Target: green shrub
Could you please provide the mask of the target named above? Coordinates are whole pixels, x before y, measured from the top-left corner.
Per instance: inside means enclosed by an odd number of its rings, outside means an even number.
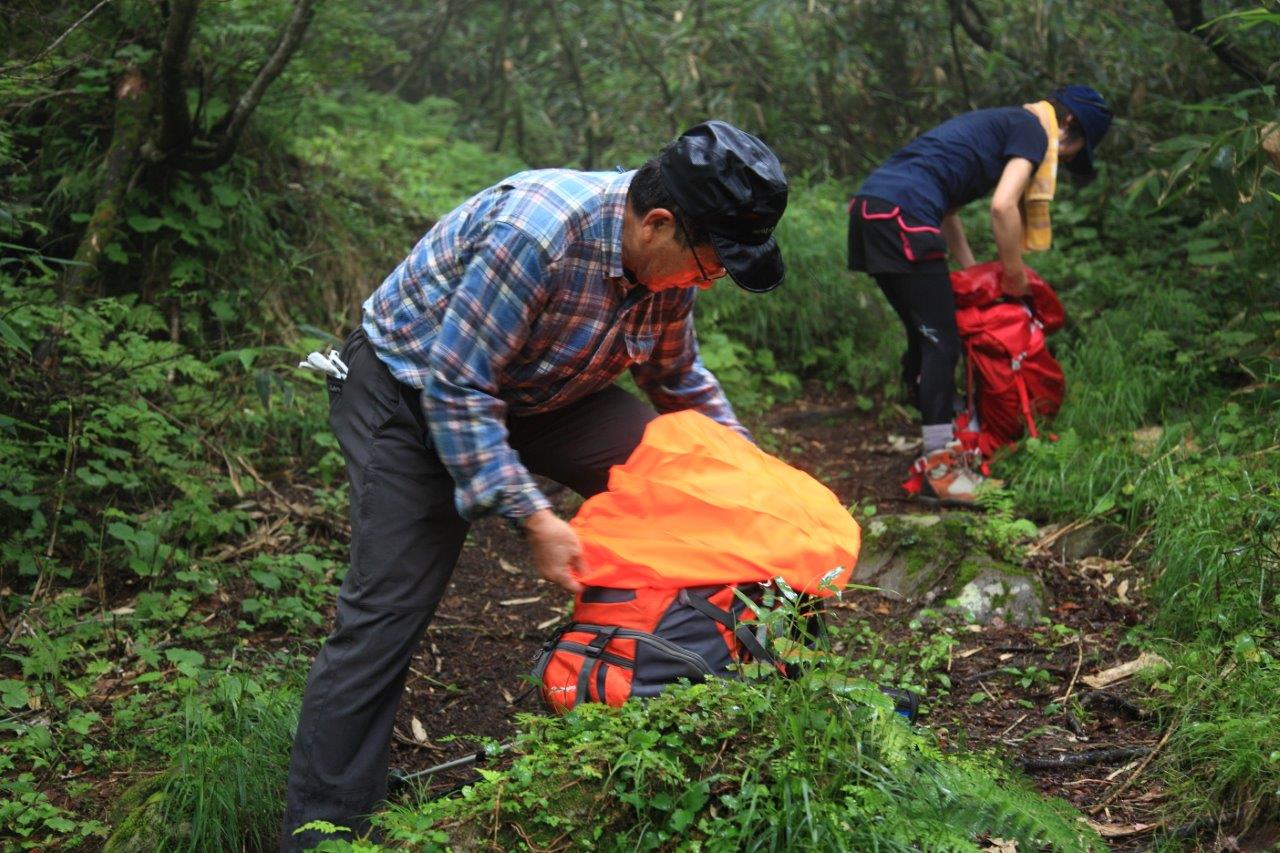
[[[1171,794],[1169,809],[1181,822],[1215,814],[1235,816],[1232,822],[1243,825],[1275,815],[1280,806],[1280,712],[1274,698],[1280,694],[1280,648],[1274,636],[1260,630],[1241,633],[1223,649],[1202,645],[1180,648],[1172,658],[1174,665],[1166,679],[1156,685],[1166,696],[1177,725],[1157,765],[1168,782]]]
[[[217,850],[272,849],[283,809],[283,790],[298,705],[298,692],[288,688],[265,688],[249,677],[225,676],[210,695],[190,694],[180,711],[161,722],[153,742],[169,755],[169,766],[161,773],[139,782],[125,793],[117,807],[116,825],[105,847],[109,851],[185,850],[194,853]]]
[[[1275,418],[1280,377],[1275,304],[1258,298],[1266,288],[1250,264],[1257,264],[1256,247],[1232,262],[1213,248],[1232,244],[1233,221],[1184,226],[1165,212],[1120,223],[1117,236],[1127,247],[1113,256],[1099,255],[1093,245],[1071,247],[1045,262],[1042,269],[1050,281],[1061,282],[1073,323],[1054,343],[1068,378],[1068,395],[1055,425],[1058,441],[1032,440],[1001,469],[1023,510],[1058,518],[1111,517],[1140,532],[1137,556],[1147,570],[1153,613],[1148,640],[1174,661],[1173,675],[1158,685],[1157,702],[1173,730],[1158,763],[1173,793],[1166,807],[1172,823],[1222,813],[1238,826],[1274,812],[1280,788],[1280,758],[1275,733],[1280,727],[1274,708],[1280,648],[1280,499],[1274,484],[1280,481],[1280,422]],[[1159,231],[1164,238],[1155,244],[1139,236]]]
[[[944,754],[928,736],[904,723],[875,685],[815,671],[797,681],[743,682],[720,680],[670,691],[646,704],[631,702],[619,709],[587,704],[564,718],[526,717],[516,746],[517,758],[509,771],[483,771],[484,780],[457,797],[391,811],[380,819],[388,843],[413,848],[491,844],[507,849],[540,849],[560,843],[602,849],[811,850],[978,850],[977,839],[989,837],[1016,839],[1027,849],[1083,850],[1098,843],[1063,803],[1043,799],[985,757]]]
[[[410,222],[429,223],[442,216],[466,198],[507,175],[529,168],[510,155],[493,152],[460,138],[457,126],[458,105],[447,100],[430,98],[413,104],[384,95],[361,91],[341,98],[319,97],[309,99],[301,113],[291,117],[290,148],[315,169],[318,189],[331,187],[343,196],[363,191],[395,200],[397,211]],[[401,234],[405,254],[422,234]]]

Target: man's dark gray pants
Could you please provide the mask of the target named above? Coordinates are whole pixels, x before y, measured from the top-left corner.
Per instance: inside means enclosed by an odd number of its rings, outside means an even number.
[[[331,384],[331,425],[345,457],[350,485],[351,565],[339,592],[334,629],[317,656],[307,682],[289,768],[282,850],[306,849],[326,837],[312,832],[294,836],[292,830],[317,818],[361,833],[368,829],[368,816],[386,795],[391,731],[410,661],[450,579],[469,527],[454,509],[454,483],[431,445],[417,391],[395,381],[360,330],[349,338],[341,354],[350,371],[345,384]],[[616,385],[568,406],[545,414],[508,418],[509,442],[529,470],[558,481],[587,497],[605,489],[609,467],[627,460],[655,411]]]

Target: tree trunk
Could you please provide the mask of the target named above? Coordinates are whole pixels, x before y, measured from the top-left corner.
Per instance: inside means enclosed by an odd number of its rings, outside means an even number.
[[[301,43],[315,13],[317,0],[295,0],[294,10],[272,52],[246,91],[239,97],[220,130],[221,134],[212,148],[198,151],[190,149],[174,158],[174,165],[179,169],[199,173],[219,168],[230,159],[249,120],[266,91],[283,70]]]
[[[62,284],[62,295],[65,300],[75,303],[98,294],[98,266],[103,251],[113,238],[119,223],[124,197],[132,174],[141,161],[141,148],[148,136],[151,99],[145,79],[138,69],[130,69],[116,86],[116,104],[111,142],[104,161],[98,194],[90,220]]]
[[[161,123],[157,144],[161,158],[171,152],[185,150],[191,142],[193,131],[187,100],[185,71],[200,0],[173,0],[162,45],[159,70],[159,99]]]

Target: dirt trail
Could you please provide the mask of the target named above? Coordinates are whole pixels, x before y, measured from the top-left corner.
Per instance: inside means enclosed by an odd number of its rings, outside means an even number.
[[[1013,760],[1031,761],[1029,775],[1043,792],[1063,797],[1088,813],[1136,771],[1140,775],[1092,817],[1119,849],[1145,841],[1163,792],[1141,776],[1144,754],[1158,743],[1157,729],[1122,686],[1093,693],[1080,678],[1136,656],[1136,650],[1118,648],[1127,629],[1139,621],[1140,598],[1124,590],[1140,586],[1126,563],[1091,561],[1067,564],[1042,552],[1029,560],[1048,590],[1051,620],[1069,630],[1023,629],[1008,625],[961,628],[945,669],[952,690],[928,696],[923,720],[946,743],[993,750]],[[468,752],[473,738],[507,739],[513,734],[515,713],[541,711],[534,696],[520,702],[533,654],[570,603],[560,591],[537,579],[520,540],[499,521],[490,519],[475,525],[446,597],[413,664],[396,727],[391,764],[406,770],[420,769]],[[810,394],[750,426],[764,445],[829,485],[845,503],[876,504],[882,514],[927,510],[903,497],[898,484],[911,459],[913,429],[903,414],[886,421],[859,410],[851,399]],[[854,593],[841,602],[833,618],[865,621],[888,644],[918,644],[933,627],[910,628],[910,605],[889,602],[872,593]],[[1086,703],[1081,717],[1044,709],[1068,693]],[[563,491],[554,497],[564,515],[572,514],[577,499]],[[466,772],[439,775],[436,790],[470,778]],[[1040,767],[1064,759],[1068,763],[1045,770]]]

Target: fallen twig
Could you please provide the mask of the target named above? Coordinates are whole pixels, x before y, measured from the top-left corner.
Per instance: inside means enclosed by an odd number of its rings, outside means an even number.
[[[1200,817],[1172,829],[1170,833],[1173,837],[1186,839],[1190,837],[1197,836],[1210,826],[1216,830],[1225,824],[1234,825],[1245,821],[1247,816],[1247,810],[1242,808],[1228,815]]]
[[[994,668],[980,671],[964,677],[962,682],[969,683],[990,677],[995,675],[1004,674],[1003,668]]]
[[[1002,738],[1030,715],[1025,713],[1024,713],[997,736]]]
[[[1077,635],[1077,659],[1075,669],[1065,695],[1061,701],[1064,703],[1070,700],[1079,676],[1083,660],[1083,639],[1081,635]]]
[[[1136,780],[1165,745],[1178,726],[1179,720],[1175,719],[1156,746],[1150,750],[1144,759],[1129,777],[1123,782],[1113,787],[1102,801],[1088,810],[1088,814],[1096,814],[1102,811]]]
[[[995,676],[1004,675],[1014,675],[1018,673],[1009,671],[1016,668],[1006,665],[998,668],[983,670],[964,677],[963,682],[968,683]],[[1070,671],[1066,668],[1045,664],[1036,668],[1052,674],[1066,677]]]
[[[1157,830],[1163,826],[1163,822],[1148,823],[1136,823],[1127,825],[1117,824],[1102,824],[1091,821],[1085,821],[1089,826],[1103,838],[1124,838],[1147,833]]]
[[[419,741],[405,734],[398,727],[393,727],[392,732],[393,738],[398,742],[414,748],[437,753],[443,751],[443,747],[437,745],[432,743]]]
[[[1032,547],[1042,552],[1047,551],[1049,546],[1058,539],[1067,533],[1083,527],[1089,523],[1090,519],[1081,519],[1065,525],[1059,528],[1048,535],[1032,544]]]
[[[1118,747],[1088,750],[1072,753],[1063,753],[1049,758],[1033,757],[1019,757],[1014,764],[1024,771],[1039,771],[1108,763],[1120,760],[1127,760],[1153,752],[1152,747]]]
[[[1152,529],[1151,527],[1145,527],[1136,540],[1123,556],[1119,562],[1127,563],[1133,554],[1143,543]]]

